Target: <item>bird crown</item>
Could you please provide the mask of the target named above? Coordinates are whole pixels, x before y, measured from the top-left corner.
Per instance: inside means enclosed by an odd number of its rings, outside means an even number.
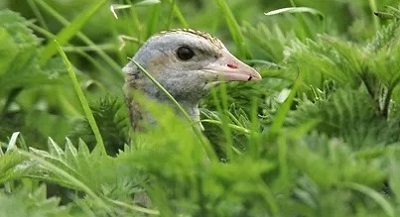
[[[217,38],[207,33],[191,29],[173,29],[171,30],[163,31],[154,36],[156,37],[158,36],[162,36],[168,34],[176,33],[189,34],[193,35],[197,37],[200,37],[205,39],[219,48],[223,48],[224,46],[222,42]]]

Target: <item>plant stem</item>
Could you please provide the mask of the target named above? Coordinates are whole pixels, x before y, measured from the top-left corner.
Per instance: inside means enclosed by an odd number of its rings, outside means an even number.
[[[373,15],[373,13],[377,11],[377,5],[375,0],[369,0],[369,5],[372,13],[371,14],[373,18],[374,26],[376,32],[378,30],[380,25],[379,21],[379,17]]]

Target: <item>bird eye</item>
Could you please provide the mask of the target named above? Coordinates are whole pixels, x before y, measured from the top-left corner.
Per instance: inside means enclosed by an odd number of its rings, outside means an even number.
[[[177,54],[178,58],[185,61],[188,60],[189,60],[195,55],[193,50],[188,47],[184,46],[179,48],[178,47]]]

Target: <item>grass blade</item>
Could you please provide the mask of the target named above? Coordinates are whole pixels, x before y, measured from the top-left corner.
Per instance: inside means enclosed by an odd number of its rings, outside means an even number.
[[[181,24],[183,28],[189,28],[189,24],[188,23],[184,17],[178,6],[175,4],[175,0],[169,0],[168,4],[172,4],[173,11],[176,17],[179,21]],[[169,21],[168,24],[169,26]]]
[[[228,125],[229,125],[229,118],[227,114],[228,110],[227,100],[226,84],[225,83],[221,83],[220,94],[217,95],[217,90],[218,89],[214,88],[211,90],[212,96],[218,112],[219,112],[221,120],[222,129],[226,142],[225,147],[226,157],[228,161],[233,159],[233,149],[234,145],[233,136],[231,131]]]
[[[302,82],[302,75],[300,72],[297,78],[289,95],[286,100],[282,105],[282,106],[278,111],[271,126],[269,133],[269,134],[273,139],[277,135],[279,131],[282,127],[285,121],[286,116],[290,109],[290,107],[294,99],[298,89],[301,86]]]
[[[236,130],[238,132],[245,134],[250,134],[251,131],[248,129],[244,127],[233,124],[227,124],[227,126],[234,130]],[[208,123],[215,124],[221,126],[225,125],[221,122],[222,121],[207,119],[202,119],[204,120],[199,121],[203,123]]]
[[[322,21],[324,18],[324,16],[322,12],[318,10],[312,8],[306,7],[289,7],[287,8],[283,8],[279,9],[264,13],[266,16],[270,16],[275,15],[289,13],[308,13],[318,16]]]
[[[371,188],[367,186],[362,185],[355,183],[348,183],[344,185],[350,188],[357,191],[362,193],[366,195],[372,199],[378,204],[379,204],[384,211],[385,211],[388,216],[393,217],[395,216],[395,211],[391,204],[380,194]]]
[[[74,71],[72,65],[69,61],[65,53],[60,46],[57,41],[53,42],[55,43],[57,49],[61,56],[66,67],[71,80],[75,91],[77,94],[83,108],[85,115],[94,134],[97,143],[96,147],[100,148],[100,152],[106,154],[106,152],[103,140],[98,127],[95,120],[92,112],[90,108],[87,100],[79,84],[78,80]]]
[[[76,36],[89,46],[93,48],[102,59],[113,68],[116,72],[120,72],[121,68],[115,61],[111,58],[90,39],[85,35],[82,32],[78,31],[76,35]],[[58,21],[65,26],[68,26],[72,24],[65,18],[55,10],[48,5],[47,3],[42,0],[35,0],[38,4],[50,14]],[[114,79],[117,81],[122,79],[122,73],[112,73],[110,74],[117,78]],[[49,38],[55,38],[52,34],[46,33],[43,31],[40,32]],[[32,1],[34,0],[29,0]]]
[[[14,132],[12,135],[10,140],[8,144],[6,152],[10,152],[9,151],[17,149],[16,144],[18,137],[20,134],[20,132]]]
[[[369,0],[369,4],[371,12],[373,13],[377,11],[377,5],[375,0]],[[373,16],[372,18],[374,23],[374,26],[375,30],[378,30],[380,25],[379,18],[377,16]]]
[[[143,0],[143,1],[136,3],[135,6],[147,6],[161,3],[161,1],[159,0]]]
[[[225,0],[216,0],[216,2],[220,8],[224,17],[226,21],[234,42],[238,50],[239,56],[251,59],[249,51],[247,49],[242,32],[241,33],[240,27],[237,22],[231,10]]]
[[[111,203],[116,205],[120,207],[121,207],[134,211],[138,211],[146,214],[153,215],[160,215],[160,212],[158,210],[154,210],[146,208],[139,206],[128,204],[121,201],[115,200],[105,197],[104,198],[104,199]]]
[[[55,40],[52,40],[45,46],[40,55],[40,64],[43,65],[54,55],[56,54],[58,45],[54,42],[56,41],[61,45],[65,45],[71,38],[77,34],[84,24],[103,6],[109,1],[106,0],[99,0],[101,1],[97,1],[86,10],[77,16],[70,24],[66,26],[56,35]]]

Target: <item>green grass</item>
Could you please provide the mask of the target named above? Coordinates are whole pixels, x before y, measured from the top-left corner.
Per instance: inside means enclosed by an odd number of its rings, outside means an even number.
[[[27,5],[8,0],[0,4],[0,144],[0,216],[394,216],[400,215],[400,172],[398,166],[400,162],[400,39],[399,6],[396,0],[376,1],[355,0],[344,4],[335,0],[323,1],[301,0],[268,2],[252,0],[185,1],[181,0],[116,2],[91,0],[55,1],[29,0]],[[235,55],[257,68],[264,78],[260,81],[245,83],[229,83],[218,86],[200,103],[205,131],[201,132],[189,118],[178,118],[173,109],[137,96],[159,123],[146,133],[131,133],[122,93],[123,77],[121,70],[145,40],[153,34],[171,28],[191,28],[206,31],[220,38]],[[152,206],[142,208],[134,197],[144,193],[152,200]],[[125,4],[130,6],[116,11],[117,20],[108,7],[112,4]],[[158,83],[146,71],[142,70],[153,82]],[[129,39],[121,46],[120,38]],[[169,96],[179,109],[179,104]]]

